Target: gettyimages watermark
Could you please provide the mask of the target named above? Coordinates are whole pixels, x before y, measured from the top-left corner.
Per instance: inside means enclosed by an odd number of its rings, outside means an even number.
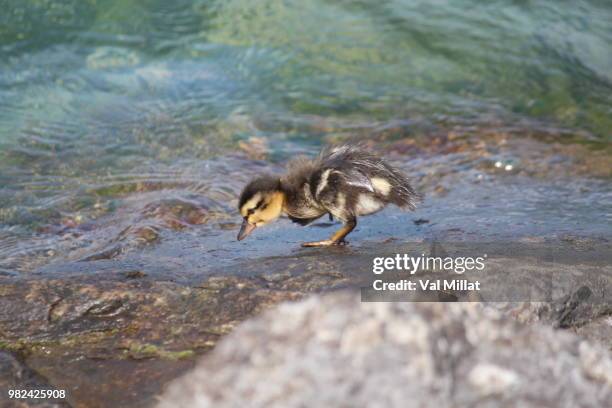
[[[371,257],[367,277],[361,285],[361,297],[364,302],[384,301],[481,301],[498,302],[551,301],[580,292],[582,300],[597,303],[609,303],[612,299],[612,246],[605,240],[584,248],[580,248],[553,243],[495,242],[489,243],[441,242],[409,244],[405,251]]]
[[[476,269],[482,271],[485,267],[485,260],[488,254],[478,257],[458,257],[426,256],[424,253],[416,257],[412,256],[406,254],[397,254],[393,257],[377,257],[373,259],[373,265],[372,272],[375,274],[381,274],[386,271],[401,270],[406,271],[413,274],[420,270],[437,270],[452,271],[458,274],[462,274],[467,271]]]
[[[477,257],[426,256],[424,253],[416,257],[405,254],[397,254],[393,257],[377,257],[373,259],[372,271],[376,276],[387,272],[404,272],[410,275],[414,275],[418,272],[450,272],[461,275],[468,271],[484,271],[487,254]],[[372,288],[379,291],[383,290],[407,290],[411,291],[422,290],[480,290],[480,284],[478,280],[472,282],[466,279],[421,279],[414,280],[404,279],[392,282],[387,282],[383,279],[377,279],[373,281]]]

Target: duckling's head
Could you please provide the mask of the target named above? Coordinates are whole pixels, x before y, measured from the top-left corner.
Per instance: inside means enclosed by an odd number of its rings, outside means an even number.
[[[260,227],[277,218],[281,215],[285,195],[282,191],[281,186],[280,179],[272,176],[264,176],[253,180],[245,186],[240,196],[238,209],[243,217],[243,222],[237,238],[239,240],[246,238],[256,227]]]

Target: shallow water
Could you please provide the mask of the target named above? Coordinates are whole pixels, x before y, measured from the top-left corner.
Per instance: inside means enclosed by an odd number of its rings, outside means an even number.
[[[0,273],[9,275],[81,260],[103,262],[140,259],[140,265],[153,268],[183,259],[173,270],[214,268],[229,257],[286,254],[301,241],[329,234],[330,228],[296,229],[284,221],[244,243],[230,243],[236,232],[235,196],[252,173],[279,170],[284,160],[298,153],[314,154],[321,145],[356,135],[386,142],[428,136],[442,129],[467,129],[477,137],[481,128],[509,129],[513,135],[546,134],[556,141],[609,143],[612,124],[612,7],[606,1],[543,1],[536,4],[518,1],[397,1],[375,2],[349,1],[144,1],[74,1],[4,2],[0,19]],[[452,230],[488,238],[504,232],[544,235],[568,233],[606,234],[610,224],[610,188],[607,182],[571,178],[554,182],[507,177],[482,171],[476,165],[451,160],[445,171],[458,174],[459,184],[451,176],[444,178],[450,193],[428,201],[418,214],[398,224],[399,213],[392,211],[364,220],[352,241],[381,240],[393,236],[410,239]],[[409,152],[396,160],[421,181],[436,160],[422,160]],[[420,187],[430,194],[434,186],[424,180]],[[418,227],[411,220],[425,218],[431,222]]]
[[[244,184],[251,173],[279,170],[275,166],[252,160],[225,157],[185,165],[183,174],[176,173],[170,182],[130,188],[110,201],[108,205],[80,220],[65,217],[31,235],[23,234],[20,239],[7,234],[4,238],[4,257],[0,266],[5,273],[34,272],[49,276],[142,270],[152,277],[187,282],[218,274],[243,274],[240,265],[244,262],[255,264],[276,257],[302,257],[327,251],[300,248],[301,242],[323,239],[341,226],[324,218],[305,228],[297,226],[285,218],[254,232],[247,240],[239,242],[235,239],[240,220],[234,209],[237,191],[231,188]],[[452,158],[441,156],[444,165],[427,167],[421,172],[423,165],[419,160],[405,159],[392,162],[412,175],[432,171],[444,174],[434,176],[430,186],[421,186],[427,198],[413,215],[391,208],[372,216],[360,218],[358,228],[349,236],[350,250],[338,249],[335,253],[341,257],[362,247],[384,250],[386,243],[397,244],[437,240],[478,242],[483,241],[510,241],[533,238],[558,240],[573,237],[587,236],[607,239],[612,223],[612,185],[606,180],[580,178],[575,180],[548,178],[541,180],[496,169],[485,171],[475,169],[473,164],[463,169]],[[266,267],[244,268],[245,273],[262,272]],[[273,263],[275,269],[284,267]]]

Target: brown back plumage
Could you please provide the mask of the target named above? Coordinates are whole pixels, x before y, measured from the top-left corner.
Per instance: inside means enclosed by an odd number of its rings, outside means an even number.
[[[415,209],[417,203],[422,200],[422,196],[414,190],[407,176],[400,171],[389,164],[383,159],[369,152],[359,145],[344,145],[331,147],[322,151],[317,160],[319,168],[332,168],[337,169],[346,174],[350,183],[352,178],[354,183],[364,183],[366,178],[379,177],[383,178],[391,183],[391,190],[388,200],[399,207],[412,210]]]

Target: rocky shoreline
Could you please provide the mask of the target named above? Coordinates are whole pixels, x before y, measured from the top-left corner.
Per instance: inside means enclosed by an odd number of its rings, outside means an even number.
[[[2,386],[6,388],[20,382],[21,372],[31,372],[37,382],[54,388],[71,390],[68,401],[71,406],[88,407],[123,405],[149,407],[168,382],[193,368],[195,359],[213,349],[217,343],[244,321],[247,328],[252,324],[269,325],[283,326],[285,320],[269,321],[276,312],[270,310],[263,319],[256,316],[282,302],[299,300],[311,294],[360,287],[371,272],[355,273],[370,259],[380,254],[378,246],[362,246],[358,252],[341,252],[316,257],[308,256],[261,260],[256,264],[235,265],[248,276],[211,277],[197,283],[187,284],[152,279],[142,272],[134,271],[82,276],[68,278],[2,279],[0,301],[3,360]],[[471,302],[458,291],[452,300],[469,302],[440,305],[452,311],[478,307],[495,313],[506,322],[514,321],[522,327],[532,326],[546,331],[548,337],[567,338],[567,331],[576,333],[573,338],[588,339],[603,350],[612,348],[610,333],[612,309],[605,292],[597,291],[603,281],[610,287],[610,271],[603,268],[599,276],[587,267],[557,265],[554,271],[565,271],[567,276],[556,279],[571,282],[570,272],[582,277],[565,296],[556,298],[554,302]],[[426,308],[424,301],[449,300],[430,293],[415,293],[407,302],[379,304],[386,308]],[[504,266],[506,273],[520,281],[522,269],[534,274],[534,266],[511,258]],[[355,300],[340,294],[328,296],[331,302],[339,301],[344,309],[356,309]],[[340,313],[318,296],[306,303],[323,302],[319,315]],[[483,285],[490,286],[496,278],[492,273],[489,280],[483,275]],[[378,303],[363,303],[363,308],[375,308]],[[238,333],[227,342],[238,342],[241,337]],[[548,273],[546,267],[540,267],[539,274]],[[436,319],[421,324],[438,324]],[[391,250],[400,251],[403,246],[396,246]],[[355,314],[352,325],[359,323]],[[583,296],[586,289],[591,295]],[[314,321],[312,331],[317,332]]]
[[[364,355],[362,375],[371,375],[373,385],[322,364],[337,390],[365,389],[352,400],[357,406],[372,398],[404,399],[412,387],[428,386],[429,393],[413,397],[427,406],[426,398],[443,403],[455,395],[465,406],[510,404],[518,397],[535,407],[538,400],[530,383],[568,394],[568,406],[594,406],[609,401],[612,324],[609,287],[612,277],[609,263],[604,262],[611,244],[600,219],[608,201],[609,155],[584,146],[505,137],[499,134],[467,136],[458,132],[418,138],[395,138],[393,129],[386,129],[373,146],[411,174],[429,199],[414,217],[391,211],[370,218],[358,228],[349,247],[313,251],[299,248],[299,242],[325,235],[335,226],[323,221],[313,228],[297,229],[284,219],[247,243],[235,243],[237,220],[231,210],[236,191],[215,189],[227,175],[227,168],[212,162],[212,185],[198,196],[176,180],[172,187],[146,184],[117,194],[118,207],[90,222],[72,221],[44,228],[45,234],[62,236],[57,252],[44,258],[7,260],[0,270],[0,389],[24,385],[68,390],[67,401],[8,400],[6,394],[0,395],[0,406],[147,407],[154,405],[168,383],[197,367],[164,395],[164,406],[187,406],[189,398],[207,398],[221,405],[232,402],[225,380],[239,372],[256,376],[259,368],[227,357],[228,350],[242,349],[245,360],[249,355],[294,353],[328,333],[332,339],[354,326],[357,334],[345,361]],[[504,289],[503,273],[515,280],[514,287],[529,288],[535,278],[555,283],[551,298],[480,303],[456,293],[451,298],[419,294],[403,303],[361,303],[343,291],[362,288],[371,276],[371,259],[386,253],[400,253],[430,245],[433,241],[519,243],[578,255],[537,264],[529,256],[501,257],[490,264],[495,274],[476,276],[488,288]],[[384,325],[384,315],[395,320],[400,332],[407,332],[412,321],[434,345],[436,337],[470,350],[464,357],[428,354],[426,342],[409,358],[385,353],[393,370],[416,370],[417,378],[402,392],[400,376],[387,375],[387,369],[375,357],[380,350],[369,346],[369,327]],[[306,378],[301,392],[287,379],[279,395],[281,406],[297,405],[318,384]],[[322,356],[306,353],[300,361],[312,368],[293,366],[282,358],[270,366],[285,370],[316,370]],[[479,329],[479,320],[501,336],[479,345],[460,333]],[[233,157],[232,167],[262,172],[278,170],[267,162]],[[501,356],[521,351],[524,361],[549,361],[549,368],[498,360],[494,353],[498,348]],[[375,340],[390,350],[417,340],[399,333],[400,339],[383,336]],[[226,375],[196,386],[192,381],[222,366]],[[388,378],[388,397],[371,393],[374,382]],[[279,330],[277,347],[269,350],[263,346],[270,331]],[[296,334],[289,333],[294,314],[308,323]],[[330,403],[341,394],[328,388],[321,401]],[[342,345],[324,343],[321,349],[332,356]],[[557,372],[571,368],[577,377],[566,381]],[[540,406],[552,406],[553,394],[544,394]],[[326,317],[348,319],[338,327],[326,321]],[[374,314],[383,313],[372,321],[359,318],[361,312]],[[435,391],[435,380],[420,373],[439,377],[441,390]],[[559,211],[546,207],[549,200],[559,203]],[[175,395],[186,386],[184,401]],[[262,392],[262,404],[274,395]],[[435,305],[421,302],[430,300],[447,302]],[[545,345],[554,345],[560,353],[553,353]],[[441,370],[454,361],[459,366]],[[551,374],[547,380],[533,380]]]

